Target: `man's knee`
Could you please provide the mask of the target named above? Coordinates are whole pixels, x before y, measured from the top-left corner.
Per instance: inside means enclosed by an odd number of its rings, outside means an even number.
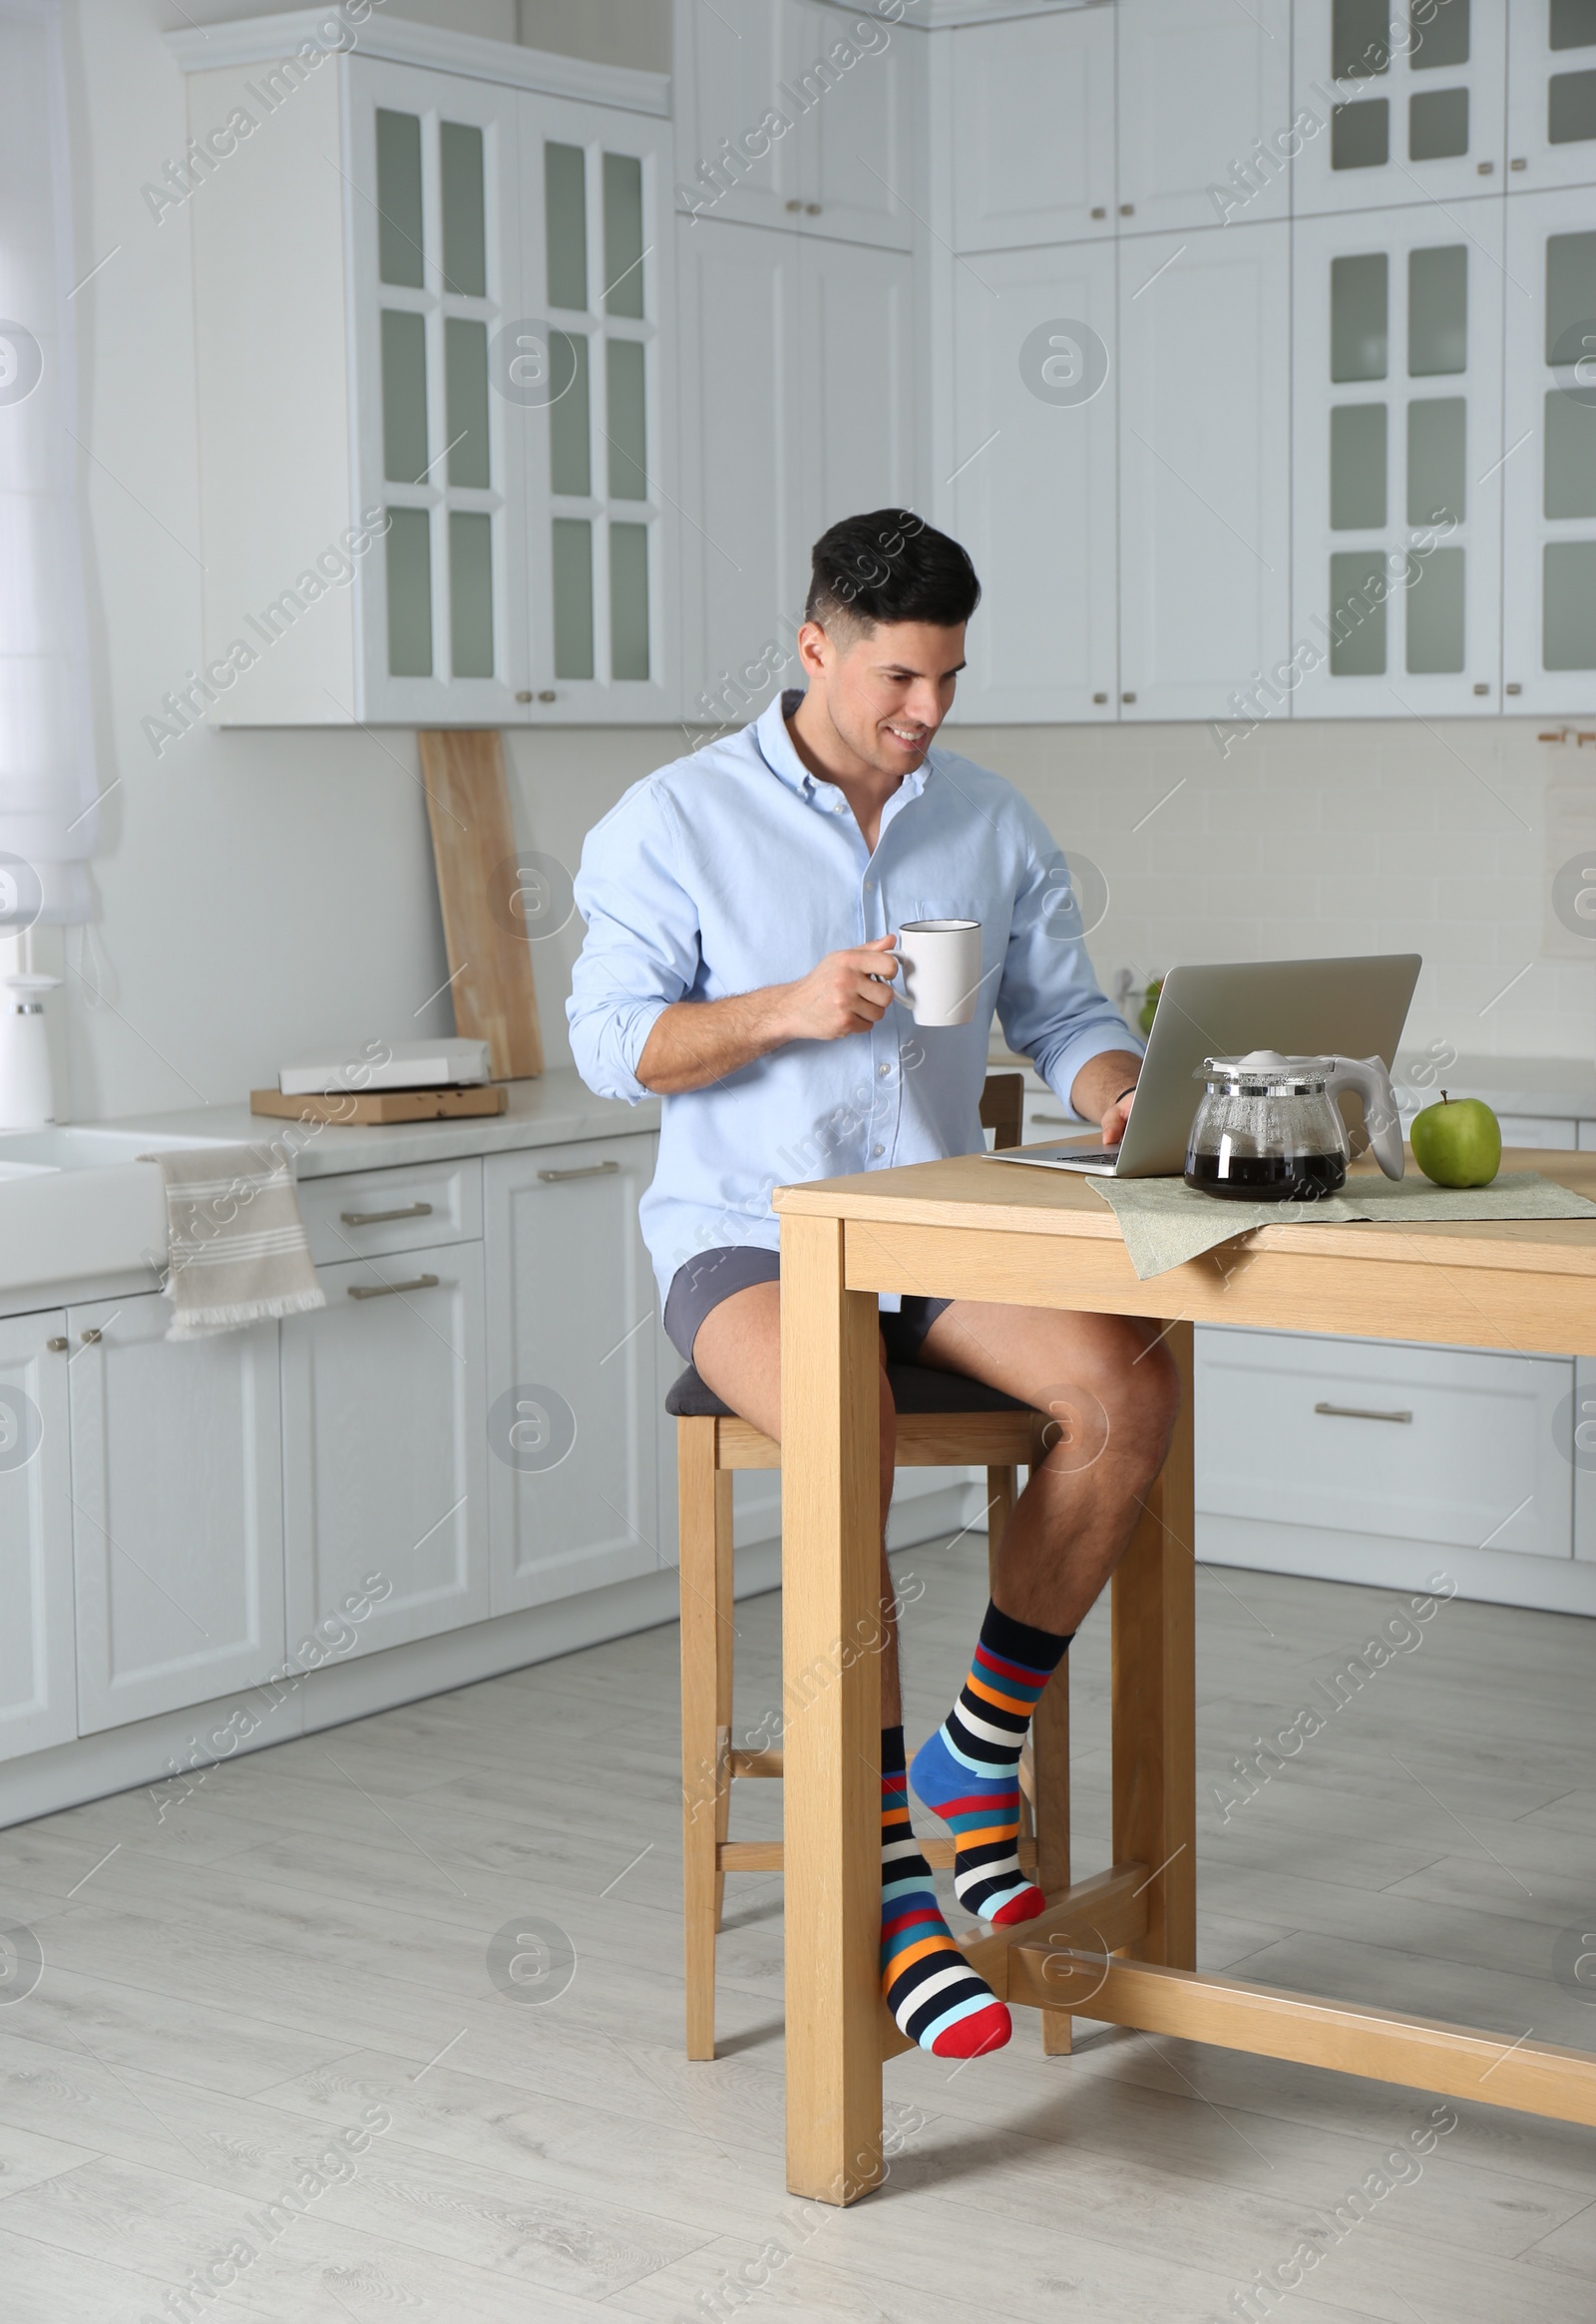
[[[1158,1340],[1130,1350],[1114,1383],[1110,1413],[1111,1427],[1122,1435],[1122,1447],[1134,1464],[1154,1474],[1163,1461],[1180,1407],[1182,1389],[1179,1369],[1164,1341]]]

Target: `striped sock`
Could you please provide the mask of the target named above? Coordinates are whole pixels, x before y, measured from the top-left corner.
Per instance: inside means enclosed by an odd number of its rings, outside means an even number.
[[[1009,2012],[965,1960],[937,1904],[930,1869],[917,1844],[910,1821],[903,1729],[898,1727],[882,1731],[882,1850],[883,1906],[881,1949],[882,1992],[902,2033],[921,2047],[940,2056],[967,2058],[1003,2046],[1011,2036]]]
[[[955,1892],[968,1910],[993,1923],[1006,1925],[1032,1918],[1044,1908],[1044,1896],[1021,1872],[1017,1854],[1019,1811],[1018,1763],[1034,1707],[1070,1640],[1007,1618],[990,1601],[970,1676],[949,1719],[916,1755],[912,1777],[918,1796],[941,1815],[957,1837]]]

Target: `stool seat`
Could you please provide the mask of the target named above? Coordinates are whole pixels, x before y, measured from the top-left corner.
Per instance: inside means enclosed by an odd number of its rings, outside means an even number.
[[[974,1412],[1021,1411],[1027,1408],[1021,1401],[965,1374],[910,1364],[888,1364],[888,1376],[896,1408],[900,1413],[951,1414]],[[732,1418],[731,1409],[712,1392],[691,1364],[677,1378],[666,1395],[665,1410],[672,1417]]]

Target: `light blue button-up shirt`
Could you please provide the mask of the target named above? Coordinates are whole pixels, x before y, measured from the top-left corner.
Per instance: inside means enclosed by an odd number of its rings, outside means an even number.
[[[1065,862],[1040,819],[1005,779],[938,746],[886,803],[872,854],[841,790],[805,769],[785,725],[800,695],[775,698],[756,722],[637,782],[588,836],[575,896],[588,928],[567,1011],[576,1063],[594,1092],[634,1102],[650,1094],[636,1076],[639,1058],[656,1019],[674,1001],[720,998],[803,977],[823,957],[928,918],[972,919],[982,923],[983,978],[974,1019],[963,1027],[923,1028],[896,1002],[875,1027],[833,1040],[795,1040],[707,1087],[663,1099],[658,1166],[640,1212],[663,1303],[676,1270],[708,1249],[736,1244],[779,1249],[773,1187],[981,1150],[979,1112],[993,1015],[1066,1105],[1078,1069],[1096,1053],[1140,1046],[1095,982]]]

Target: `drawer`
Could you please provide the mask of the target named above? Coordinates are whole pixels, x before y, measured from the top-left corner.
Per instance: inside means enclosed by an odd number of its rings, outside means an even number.
[[[1196,1333],[1196,1497],[1200,1511],[1470,1548],[1484,1547],[1568,1558],[1572,1555],[1573,1473],[1554,1440],[1553,1413],[1573,1387],[1573,1360],[1411,1345],[1206,1328]]]
[[[482,1164],[478,1156],[300,1181],[298,1193],[313,1262],[321,1266],[362,1256],[382,1256],[453,1242],[479,1240],[482,1235]]]

